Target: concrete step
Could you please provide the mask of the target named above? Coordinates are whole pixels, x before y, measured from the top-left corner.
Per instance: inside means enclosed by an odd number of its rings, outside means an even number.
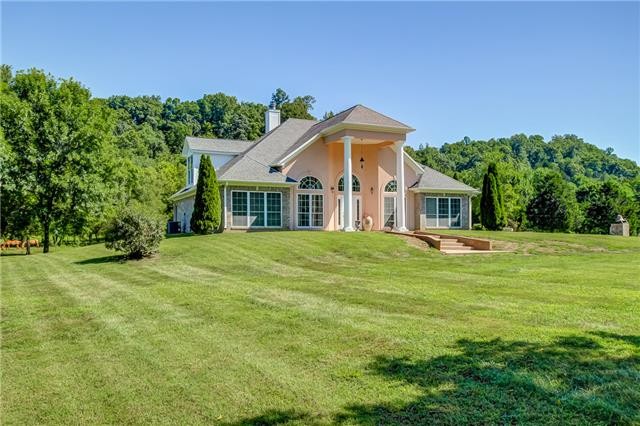
[[[450,248],[456,247],[460,247],[465,246],[465,244],[457,241],[442,240],[441,243],[441,247],[452,247]]]

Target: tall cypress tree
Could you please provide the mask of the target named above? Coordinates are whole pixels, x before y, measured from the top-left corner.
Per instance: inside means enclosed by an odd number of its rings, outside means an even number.
[[[215,170],[208,155],[203,155],[200,161],[195,199],[194,204],[194,208],[190,223],[192,232],[199,234],[210,234],[219,230],[221,222],[221,203],[219,186]]]
[[[499,182],[497,168],[495,163],[491,163],[488,167],[487,171],[483,179],[483,185],[481,199],[481,221],[483,226],[490,230],[500,230],[504,223],[503,206],[503,199]]]

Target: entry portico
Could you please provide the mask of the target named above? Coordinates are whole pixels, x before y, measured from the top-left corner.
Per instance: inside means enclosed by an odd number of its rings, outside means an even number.
[[[476,190],[416,162],[403,151],[407,134],[415,129],[359,104],[324,121],[290,119],[282,124],[270,122],[280,116],[276,111],[268,111],[266,118],[268,132],[261,138],[220,166],[216,166],[225,207],[223,221],[226,229],[269,228],[339,230],[349,232],[363,229],[363,219],[369,217],[372,221],[374,230],[392,229],[403,231],[434,225],[439,228],[453,227],[470,228],[470,198]],[[216,152],[224,151],[226,156],[235,146],[246,148],[247,142],[235,144],[231,141],[188,138],[183,151],[189,165],[200,161],[193,156],[211,155],[216,165]],[[177,202],[173,217],[182,223],[187,232],[195,186],[193,182],[172,197]],[[200,148],[210,143],[209,152]],[[188,179],[195,173],[187,171]]]

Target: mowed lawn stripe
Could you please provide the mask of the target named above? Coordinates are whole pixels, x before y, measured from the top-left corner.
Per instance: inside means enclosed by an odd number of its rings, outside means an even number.
[[[451,257],[417,249],[395,236],[373,233],[268,232],[179,238],[164,240],[159,257],[138,262],[120,263],[100,245],[56,250],[53,254],[2,258],[3,313],[2,404],[6,423],[48,422],[123,423],[329,423],[366,424],[389,423],[489,423],[504,419],[598,423],[607,418],[623,423],[639,415],[632,383],[640,376],[634,359],[640,355],[633,336],[640,325],[632,310],[638,300],[637,265],[640,253],[631,239],[618,253],[597,252],[574,254],[506,254],[477,257]]]

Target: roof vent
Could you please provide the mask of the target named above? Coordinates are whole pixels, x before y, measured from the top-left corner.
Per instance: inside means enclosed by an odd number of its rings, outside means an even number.
[[[276,109],[272,104],[265,114],[265,132],[267,133],[274,129],[280,125],[280,111]]]

